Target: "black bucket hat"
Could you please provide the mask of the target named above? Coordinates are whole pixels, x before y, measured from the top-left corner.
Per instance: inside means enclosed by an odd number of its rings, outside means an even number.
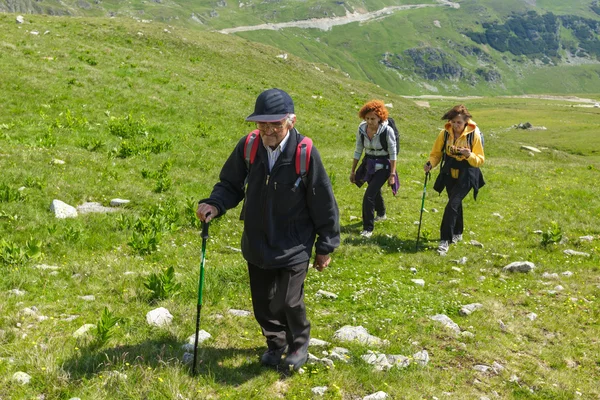
[[[283,120],[288,114],[294,114],[294,104],[292,99],[285,91],[275,88],[263,92],[257,97],[254,112],[246,118],[246,121],[261,122],[274,122]]]

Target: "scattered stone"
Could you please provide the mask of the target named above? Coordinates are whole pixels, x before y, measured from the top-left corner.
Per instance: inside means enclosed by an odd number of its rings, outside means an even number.
[[[364,397],[363,400],[383,400],[388,398],[388,394],[382,391],[379,391],[377,392]]]
[[[581,241],[592,241],[594,240],[594,236],[588,235],[586,236],[580,236],[579,239]]]
[[[20,315],[29,316],[36,316],[37,314],[37,308],[34,306],[30,307],[29,309],[29,307],[22,309],[19,313]]]
[[[369,364],[375,366],[375,370],[384,371],[389,370],[392,366],[388,360],[387,356],[385,354],[371,351],[370,350],[364,355],[360,357]]]
[[[16,296],[24,296],[26,293],[26,291],[23,291],[19,289],[13,289],[8,291],[9,294],[12,294]]]
[[[505,218],[500,214],[496,212],[495,212],[491,215],[497,217],[501,219]]]
[[[209,333],[204,330],[199,330],[198,335],[198,343],[201,343],[208,339],[212,337],[210,333]],[[194,334],[187,338],[187,343],[193,345],[194,345],[196,335]]]
[[[535,264],[531,262],[525,261],[518,261],[511,263],[503,268],[502,271],[505,272],[519,272],[526,273],[531,271],[535,268]]]
[[[318,386],[320,387],[315,387],[311,389],[311,392],[315,395],[320,396],[324,396],[328,388],[327,386]]]
[[[425,349],[414,354],[413,357],[414,361],[418,364],[422,366],[426,366],[429,362],[429,355],[427,351]]]
[[[359,218],[356,216],[350,216],[349,219],[351,221],[356,220]]]
[[[528,314],[527,313],[527,318],[528,318],[532,321],[536,320],[537,318],[537,314],[532,312]]]
[[[559,279],[559,277],[557,273],[551,273],[545,272],[542,274],[542,278],[547,279]]]
[[[413,274],[417,273],[417,269],[413,267],[411,267],[410,270],[410,272],[414,273]]]
[[[278,55],[275,57],[280,58],[284,60],[287,60],[288,56],[288,54],[287,53],[283,53],[283,54]]]
[[[40,315],[36,317],[39,323],[40,322],[44,321],[48,319],[49,319],[49,317],[42,315]]]
[[[251,315],[251,312],[246,310],[230,309],[228,311],[229,315],[230,314],[241,317],[246,317]]]
[[[84,296],[79,296],[79,298],[85,301],[95,301],[95,296],[93,295],[86,295]]]
[[[149,325],[161,327],[170,325],[173,318],[173,316],[167,309],[163,307],[158,308],[150,311],[146,314],[146,320]]]
[[[87,332],[91,330],[92,329],[96,329],[96,325],[92,324],[85,324],[82,326],[74,332],[72,336],[76,338],[82,337],[87,334]]]
[[[520,123],[517,125],[514,126],[518,129],[528,129],[532,127],[532,124],[528,122],[524,122],[526,123]]]
[[[459,314],[462,316],[467,316],[480,309],[484,306],[483,305],[479,303],[474,303],[466,305],[465,305],[459,310]]]
[[[452,267],[451,269],[454,271],[459,272],[459,273],[462,272],[462,269],[458,267]],[[457,262],[460,260],[455,260],[453,261]]]
[[[29,384],[31,380],[31,376],[24,372],[20,371],[17,372],[12,375],[12,380],[22,385],[24,385]]]
[[[20,24],[24,23],[24,17],[22,15],[18,15],[16,18],[16,23]]]
[[[564,289],[565,288],[560,285],[558,285],[553,289],[558,292],[559,291],[563,291]]]
[[[429,318],[431,319],[438,322],[442,323],[445,327],[450,329],[456,333],[456,334],[460,334],[460,327],[454,321],[444,314],[438,314],[431,317]]]
[[[564,276],[569,277],[573,275],[574,274],[570,271],[565,271],[561,274]]]
[[[590,257],[590,255],[589,253],[581,252],[570,249],[567,249],[562,252],[565,254],[575,256],[579,256]]]
[[[50,164],[53,165],[64,165],[67,163],[63,160],[58,159],[55,159],[51,160]]]
[[[479,372],[481,372],[485,373],[492,369],[492,367],[485,365],[483,365],[479,364],[481,365],[476,365],[472,368],[475,370]]]
[[[313,346],[317,347],[320,346],[325,347],[323,346],[328,346],[330,343],[320,339],[314,338],[310,338],[309,342],[309,346]]]
[[[111,202],[109,203],[111,207],[118,207],[126,205],[131,202],[130,201],[130,200],[116,198],[109,201]]]
[[[521,379],[518,376],[513,374],[509,379],[509,382],[514,383],[519,381]]]
[[[483,276],[480,276],[476,279],[480,282],[481,282],[485,281],[486,277],[482,275]]]
[[[541,230],[536,230],[532,232],[535,234],[543,234],[543,231]]]
[[[475,336],[472,332],[466,331],[462,331],[460,334],[461,337],[468,338],[474,338]]]
[[[422,279],[411,279],[412,282],[418,286],[424,287],[425,283],[426,282]]]
[[[533,154],[534,153],[541,153],[541,150],[540,150],[536,148],[531,146],[527,146],[523,145],[522,147],[521,145],[521,149],[525,150]]]
[[[77,211],[74,207],[67,204],[59,200],[55,199],[52,202],[50,209],[54,213],[56,218],[62,219],[69,218],[74,218],[78,216]]]
[[[388,342],[383,340],[379,338],[369,334],[365,328],[361,326],[354,326],[346,325],[334,333],[334,338],[343,341],[357,341],[366,344],[371,344],[378,345],[383,344]]]
[[[498,321],[499,325],[499,326],[502,331],[506,331],[507,329],[506,324],[505,326],[504,322],[501,320]]]
[[[472,240],[471,239],[470,244],[473,246],[477,247],[484,248],[484,245],[476,240]]]
[[[191,364],[193,361],[194,356],[193,352],[189,352],[185,351],[182,358],[182,362],[185,364]],[[193,351],[193,344],[192,346],[192,351]]]
[[[77,212],[81,214],[96,213],[107,213],[119,211],[117,209],[109,207],[104,207],[101,203],[95,202],[86,202],[76,207]]]
[[[316,297],[323,297],[331,299],[337,299],[337,294],[323,290],[318,290],[316,294]]]
[[[495,373],[498,373],[504,370],[505,369],[504,366],[499,363],[495,361],[494,361],[492,365],[492,367]]]
[[[107,377],[112,378],[123,380],[127,380],[127,375],[118,371],[109,371],[106,373]]]
[[[235,252],[241,252],[242,250],[238,248],[236,248],[232,246],[225,246],[225,248]]]
[[[34,268],[42,270],[50,270],[54,271],[59,270],[59,268],[58,266],[54,266],[43,264],[37,264],[39,265],[35,265]]]

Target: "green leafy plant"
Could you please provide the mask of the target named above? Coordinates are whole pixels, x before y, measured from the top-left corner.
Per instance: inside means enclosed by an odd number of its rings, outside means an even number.
[[[99,347],[105,344],[114,336],[115,328],[123,319],[115,316],[106,306],[103,311],[100,319],[96,325],[96,343]]]
[[[560,227],[557,222],[553,221],[547,231],[542,233],[541,245],[545,247],[551,244],[555,244],[560,242],[562,238],[562,231]]]
[[[161,236],[159,232],[153,231],[140,232],[134,231],[132,234],[131,238],[128,242],[129,246],[140,255],[147,255],[157,251]]]
[[[121,118],[117,117],[110,117],[108,125],[109,133],[115,136],[123,138],[133,138],[137,136],[146,136],[147,134],[145,117],[143,115],[137,120],[131,113],[126,116]]]
[[[0,185],[0,203],[6,203],[11,202],[22,201],[25,199],[25,195],[17,189],[12,188],[2,182]]]
[[[181,283],[176,282],[174,268],[171,266],[163,270],[160,274],[152,273],[144,284],[144,286],[151,292],[150,297],[151,302],[165,299],[178,293],[181,288]]]
[[[41,258],[43,255],[42,250],[42,241],[30,238],[30,240],[26,241],[25,246],[20,246],[12,241],[0,240],[0,263],[7,265],[21,265],[31,260],[35,260]]]

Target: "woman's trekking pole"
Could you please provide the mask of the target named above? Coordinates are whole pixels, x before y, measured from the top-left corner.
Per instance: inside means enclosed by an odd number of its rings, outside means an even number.
[[[416,250],[418,250],[418,245],[419,243],[421,226],[422,218],[424,207],[424,202],[426,194],[426,188],[429,175],[430,177],[430,172],[428,171],[425,176],[425,180],[423,189],[422,200],[420,215],[418,231],[418,234],[416,242]]]
[[[198,340],[200,321],[200,316],[202,305],[203,282],[204,280],[204,268],[206,249],[206,245],[208,237],[209,237],[208,232],[209,223],[202,222],[202,231],[201,235],[202,239],[202,254],[201,259],[199,280],[197,309],[196,322],[195,336],[194,343],[194,351],[192,371],[192,375],[196,375],[196,366],[197,356]]]

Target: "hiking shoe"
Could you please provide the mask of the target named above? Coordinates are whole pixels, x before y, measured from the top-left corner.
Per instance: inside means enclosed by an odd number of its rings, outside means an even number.
[[[306,362],[308,358],[308,341],[297,350],[296,350],[288,354],[283,361],[284,368],[289,369],[297,370],[303,366]]]
[[[387,217],[386,214],[382,214],[384,215],[378,215],[374,220],[375,222],[384,221],[388,218]]]
[[[462,234],[452,235],[452,243],[457,243],[463,240],[463,236]]]
[[[439,243],[437,251],[441,254],[441,253],[445,253],[448,251],[449,247],[449,242],[445,240],[441,240]]]
[[[360,234],[362,237],[369,238],[371,237],[373,232],[371,231],[363,230]]]
[[[281,358],[287,347],[288,346],[284,346],[277,349],[269,349],[262,355],[260,361],[262,365],[274,367],[278,366],[281,362]]]

